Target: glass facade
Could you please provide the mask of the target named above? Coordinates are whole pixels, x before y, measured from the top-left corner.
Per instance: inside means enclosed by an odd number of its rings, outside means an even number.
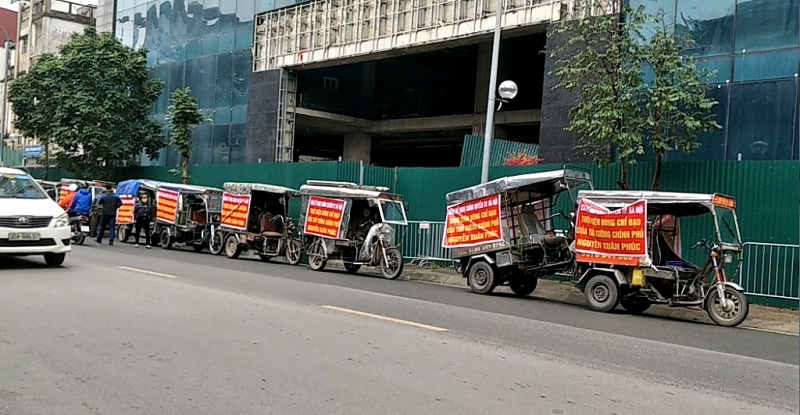
[[[715,109],[718,122],[724,129],[700,137],[704,146],[692,154],[673,152],[668,155],[670,160],[768,160],[797,159],[800,145],[798,133],[799,95],[798,72],[800,68],[800,0],[648,0],[629,0],[632,7],[644,5],[651,14],[663,8],[667,17],[674,20],[676,30],[689,32],[697,43],[694,53],[699,57],[699,65],[718,71],[713,90],[709,93],[720,103]]]
[[[115,34],[124,44],[137,48],[146,48],[152,76],[163,80],[165,84],[164,92],[155,105],[154,112],[157,118],[163,120],[167,111],[169,92],[189,86],[202,111],[214,121],[195,127],[192,164],[238,163],[243,160],[245,145],[245,131],[249,80],[252,69],[252,48],[255,14],[275,8],[275,0],[116,0]],[[164,149],[156,164],[177,165],[179,156],[172,148]],[[149,164],[145,156],[141,163]]]

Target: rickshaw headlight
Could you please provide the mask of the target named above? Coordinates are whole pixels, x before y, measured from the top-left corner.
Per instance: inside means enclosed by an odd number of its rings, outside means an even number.
[[[724,257],[724,263],[729,264],[731,264],[733,261],[733,256],[730,254],[725,254]]]

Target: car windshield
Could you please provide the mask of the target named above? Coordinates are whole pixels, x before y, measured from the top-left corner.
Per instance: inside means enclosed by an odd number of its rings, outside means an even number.
[[[0,198],[15,198],[38,199],[45,199],[49,197],[46,194],[37,184],[34,179],[27,175],[5,174],[0,176]]]
[[[389,223],[405,225],[407,222],[404,206],[401,202],[383,199],[379,201],[384,223]]]
[[[715,213],[717,224],[720,234],[722,243],[734,245],[741,245],[741,241],[739,239],[739,231],[738,229],[734,211],[732,209],[717,207],[715,209]]]

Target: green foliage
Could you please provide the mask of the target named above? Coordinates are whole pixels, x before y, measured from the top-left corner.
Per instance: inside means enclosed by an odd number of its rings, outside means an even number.
[[[82,33],[73,34],[71,41],[61,46],[58,55],[43,54],[29,71],[10,85],[8,98],[16,116],[15,127],[25,136],[38,138],[43,144],[52,143],[54,156],[60,167],[81,177],[102,179],[114,176],[116,169],[137,164],[139,154],[144,152],[152,159],[157,159],[159,150],[165,146],[161,124],[150,116],[151,109],[163,89],[162,81],[149,79],[144,50],[136,51],[122,44],[111,34],[97,34],[95,27],[86,27]]]
[[[621,162],[621,177],[618,183],[623,189],[628,189],[628,165],[635,162],[635,157],[644,154],[645,138],[656,155],[656,169],[653,182],[654,190],[660,186],[660,163],[664,153],[673,150],[690,152],[698,148],[697,133],[718,128],[711,110],[717,102],[705,96],[707,89],[704,83],[710,73],[697,71],[695,58],[688,53],[693,44],[688,34],[678,36],[665,21],[663,12],[653,15],[647,14],[643,5],[635,9],[614,0],[600,4],[590,0],[579,0],[565,22],[555,27],[553,35],[565,40],[550,52],[556,67],[551,73],[560,80],[556,87],[575,93],[577,102],[570,112],[570,123],[566,130],[580,137],[575,152],[589,158],[599,166],[612,162],[612,151],[616,150]],[[656,74],[655,80],[649,83],[644,81],[644,69]],[[645,37],[645,27],[658,26],[653,36]]]
[[[180,171],[175,170],[174,173],[180,173],[183,183],[188,183],[189,179],[189,161],[192,151],[192,131],[193,127],[204,122],[212,120],[203,115],[199,109],[196,101],[191,95],[190,88],[187,87],[182,89],[177,89],[170,94],[170,104],[167,115],[167,120],[172,131],[171,136],[171,144],[173,144],[182,158],[182,162]]]

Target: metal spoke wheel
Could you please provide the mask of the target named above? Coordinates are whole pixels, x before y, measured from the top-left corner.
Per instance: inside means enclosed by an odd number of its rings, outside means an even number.
[[[385,255],[381,256],[380,263],[380,268],[382,276],[387,279],[394,280],[398,278],[402,273],[404,266],[404,262],[401,254],[399,250],[395,248],[390,248],[385,250]]]
[[[492,292],[496,286],[494,270],[491,265],[483,261],[480,261],[473,264],[470,269],[468,275],[468,283],[472,291],[478,294],[488,294]]]
[[[324,270],[328,260],[323,245],[323,239],[317,238],[312,244],[307,253],[309,265],[311,269],[316,271],[320,271]]]
[[[724,293],[727,301],[724,307],[722,306],[718,292],[716,287],[711,286],[706,297],[705,307],[709,316],[716,324],[726,327],[735,327],[742,323],[747,317],[749,313],[749,303],[744,293],[729,286],[725,286]]]
[[[224,235],[220,232],[215,232],[213,236],[209,239],[209,250],[212,255],[218,255],[222,252],[224,245]]]
[[[294,239],[290,239],[286,248],[285,256],[286,258],[286,262],[290,265],[296,265],[300,263],[302,256],[303,247],[301,241]]]
[[[584,293],[586,297],[587,304],[591,310],[601,312],[608,312],[614,309],[619,304],[619,290],[615,281],[610,277],[606,275],[596,275],[588,281],[584,289]]]

